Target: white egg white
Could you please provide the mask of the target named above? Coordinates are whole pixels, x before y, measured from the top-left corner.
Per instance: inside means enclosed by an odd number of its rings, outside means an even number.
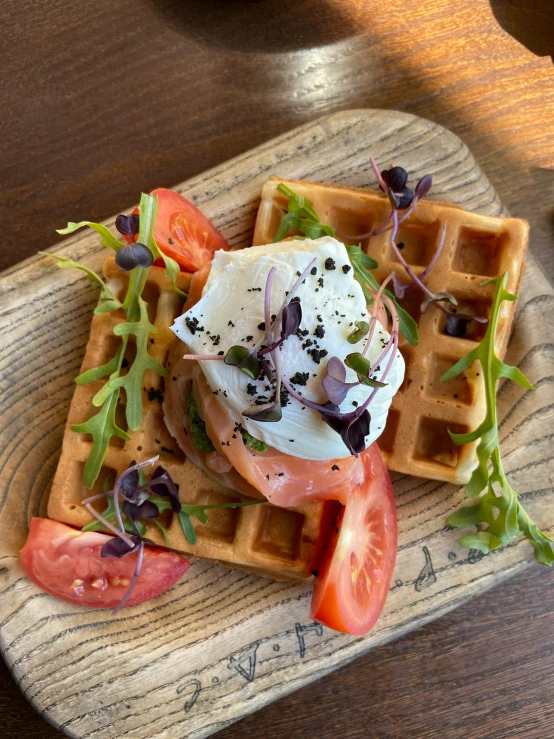
[[[172,330],[196,354],[224,354],[233,345],[253,347],[265,333],[259,326],[264,320],[264,292],[269,270],[276,266],[271,298],[271,314],[276,315],[297,278],[315,257],[316,274],[309,274],[297,292],[302,308],[301,336],[293,335],[284,342],[280,354],[283,374],[289,379],[298,373],[308,373],[307,385],[293,385],[301,394],[318,403],[327,402],[321,383],[328,360],[335,355],[342,360],[350,353],[364,350],[365,339],[353,346],[347,339],[355,327],[353,322],[367,319],[367,308],[361,287],[354,277],[345,246],[334,238],[325,237],[315,240],[294,240],[236,251],[217,251],[200,301],[190,310],[176,320]],[[289,455],[312,460],[341,459],[349,456],[349,451],[338,434],[325,423],[320,414],[291,397],[279,422],[265,423],[244,418],[243,411],[257,407],[254,400],[273,395],[266,380],[252,380],[240,370],[221,361],[201,361],[200,365],[209,385],[237,422],[256,438]],[[398,352],[383,387],[379,389],[369,407],[371,422],[366,444],[372,443],[383,431],[391,401],[404,378],[404,360]],[[366,400],[372,389],[361,384],[350,391],[340,408],[344,412],[351,411]],[[377,359],[389,337],[388,333],[378,324],[366,355],[371,362]],[[314,348],[323,353],[318,363],[309,352]],[[355,373],[348,369],[346,380],[351,383],[357,379]],[[197,329],[191,332],[189,318],[198,320]],[[318,326],[323,326],[324,336],[320,338],[314,334]]]

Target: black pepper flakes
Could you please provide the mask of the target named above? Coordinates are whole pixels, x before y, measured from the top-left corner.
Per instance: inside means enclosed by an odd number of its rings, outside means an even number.
[[[323,326],[324,325],[318,324],[313,332],[316,337],[321,339],[324,338],[325,334],[325,330]]]
[[[338,465],[334,464],[331,469],[333,470],[331,471],[339,471],[340,469],[340,467]]]
[[[200,332],[204,331],[204,327],[199,325],[199,320],[195,317],[186,316],[185,319],[185,323],[191,334],[195,335],[197,331]]]
[[[325,261],[324,265],[326,270],[331,271],[336,269],[336,265],[334,260],[330,257],[328,257]]]
[[[159,389],[153,388],[155,387],[150,387],[148,391],[148,400],[151,401],[158,400],[162,404],[164,400],[164,396]]]
[[[310,271],[311,275],[315,276],[317,273],[317,267],[314,266]]]
[[[264,331],[266,328],[265,322],[261,322],[257,327],[259,330]]]
[[[348,274],[348,272],[352,269],[351,265],[348,265],[346,264],[342,266],[342,270],[344,274]]]
[[[309,372],[296,372],[290,379],[290,383],[300,386],[306,386],[309,379]]]
[[[253,396],[257,394],[258,390],[256,386],[252,383],[248,383],[247,385],[247,389],[246,391],[248,395]]]

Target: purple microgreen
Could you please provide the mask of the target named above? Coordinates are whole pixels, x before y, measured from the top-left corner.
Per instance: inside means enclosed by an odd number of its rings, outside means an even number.
[[[369,324],[365,321],[355,321],[356,328],[348,335],[347,340],[350,344],[355,344],[362,340],[369,332]]]
[[[239,369],[251,379],[257,379],[260,374],[261,368],[261,363],[255,354],[247,348],[239,345],[235,345],[230,348],[224,358],[225,364],[236,367]]]
[[[139,504],[132,502],[126,501],[123,503],[122,510],[123,514],[133,521],[138,520],[154,519],[159,515],[160,511],[156,504],[148,500],[146,500]]]
[[[468,325],[471,321],[471,319],[458,314],[448,313],[446,316],[445,330],[448,335],[455,337],[461,338],[466,335]]]
[[[121,247],[117,252],[115,258],[116,263],[119,268],[124,271],[131,271],[137,267],[148,268],[153,264],[154,257],[150,249],[144,244],[137,242],[131,242]]]
[[[357,456],[365,450],[365,437],[368,435],[370,427],[370,413],[365,407],[361,412],[357,410],[347,414],[343,414],[339,417],[327,414],[323,415],[323,421],[339,434],[352,455]]]
[[[373,296],[373,303],[371,311],[371,317],[367,339],[364,348],[362,352],[362,356],[365,356],[370,346],[377,323],[379,320],[381,312],[383,310],[383,296],[386,287],[393,275],[389,275],[379,287],[379,288],[376,292],[372,290]],[[386,317],[386,310],[385,312],[385,319]]]
[[[375,371],[368,359],[364,357],[359,353],[352,353],[347,356],[345,360],[345,365],[356,372],[359,382],[367,386],[375,388],[385,387],[386,383],[378,381],[370,377],[370,374]]]
[[[156,495],[169,498],[170,503],[173,510],[178,513],[181,509],[181,504],[178,492],[178,488],[167,471],[162,466],[158,466],[153,472],[151,481],[147,484]]]
[[[124,530],[119,529],[110,522],[104,516],[94,509],[90,503],[84,503],[85,506],[89,513],[102,524],[104,528],[112,532],[117,537],[121,538],[121,540],[125,542],[127,549],[131,550],[134,545],[131,539],[127,535]]]
[[[141,571],[142,567],[144,551],[144,543],[140,541],[138,552],[137,561],[134,573],[128,589],[119,604],[112,612],[112,616],[116,616],[125,605],[129,599],[133,591]]]
[[[447,292],[438,292],[440,293],[435,293],[432,297],[428,297],[422,302],[421,307],[421,312],[425,313],[431,304],[432,305],[437,304],[442,301],[446,301],[456,306],[458,304],[456,298],[451,294]]]
[[[442,225],[441,231],[438,244],[434,254],[431,260],[419,277],[419,281],[422,282],[427,276],[435,264],[441,252],[444,245],[446,232],[446,226]],[[404,298],[406,292],[416,287],[416,282],[412,280],[410,283],[403,283],[399,281],[396,275],[392,273],[395,296],[400,299]],[[424,312],[423,307],[421,312]]]
[[[408,174],[404,168],[398,166],[394,166],[389,170],[381,170],[381,176],[389,188],[395,192],[400,192],[407,186]]]
[[[127,544],[130,545],[130,541],[125,532],[119,504],[119,494],[122,490],[128,476],[133,476],[133,478],[136,471],[155,464],[159,457],[156,456],[141,463],[135,464],[132,465],[123,472],[116,481],[114,486],[113,497],[117,522],[120,530],[119,534],[122,538],[127,539]]]
[[[281,320],[281,338],[284,340],[294,334],[299,329],[302,317],[302,309],[299,299],[291,302],[283,308]]]
[[[427,195],[430,191],[432,186],[432,175],[428,174],[422,177],[418,182],[415,189],[415,198],[421,199]]]
[[[139,214],[132,214],[128,216],[122,215],[118,215],[115,221],[115,227],[121,234],[129,237],[134,240],[139,233],[140,225],[140,218]]]
[[[337,407],[343,402],[351,388],[359,383],[345,383],[346,373],[346,369],[342,361],[337,357],[331,357],[326,367],[326,373],[322,381],[323,388],[330,402]]]
[[[242,415],[251,420],[259,422],[266,422],[271,423],[280,421],[282,417],[282,409],[280,400],[251,409],[243,411]]]
[[[135,551],[139,548],[141,541],[140,536],[133,534],[130,538],[133,543],[131,548],[119,537],[110,537],[101,549],[101,557],[106,558],[121,558]]]

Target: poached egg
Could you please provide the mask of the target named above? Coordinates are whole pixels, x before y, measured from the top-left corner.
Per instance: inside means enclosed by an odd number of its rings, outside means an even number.
[[[289,395],[282,408],[282,419],[277,422],[260,422],[245,417],[242,412],[254,410],[273,399],[274,389],[265,377],[254,381],[237,368],[221,361],[230,347],[237,345],[252,348],[265,336],[264,311],[264,296],[267,277],[272,267],[276,267],[271,296],[271,316],[276,316],[295,282],[314,259],[314,264],[295,294],[300,299],[302,318],[299,331],[285,340],[280,351],[282,373],[297,392],[314,402],[323,404],[328,401],[322,385],[327,363],[332,356],[344,360],[348,354],[364,351],[367,336],[353,346],[347,338],[356,328],[355,321],[369,320],[363,291],[356,279],[344,244],[328,236],[316,240],[300,239],[235,251],[216,251],[209,276],[199,302],[175,321],[172,330],[195,354],[221,355],[221,360],[199,360],[200,366],[212,390],[228,410],[235,422],[242,425],[251,435],[286,454],[311,460],[344,459],[351,454],[339,435],[326,424],[319,413]],[[366,437],[366,446],[375,441],[384,429],[391,401],[403,381],[405,366],[401,354],[397,351],[383,388],[379,388],[368,408],[371,418],[369,433]],[[368,398],[373,388],[359,385],[351,389],[340,407],[341,412],[351,412]],[[378,323],[365,356],[373,365],[389,339],[387,331]],[[356,382],[355,372],[346,368],[346,382]],[[381,379],[379,370],[374,376]]]

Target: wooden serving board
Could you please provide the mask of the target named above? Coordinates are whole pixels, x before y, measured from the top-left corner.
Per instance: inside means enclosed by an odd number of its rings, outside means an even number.
[[[394,480],[399,522],[399,551],[393,585],[382,617],[369,637],[354,638],[329,631],[309,619],[311,586],[275,582],[198,559],[178,585],[155,601],[125,610],[115,619],[108,612],[82,609],[53,599],[36,588],[23,574],[17,554],[27,535],[28,516],[38,514],[56,467],[68,408],[88,335],[88,329],[97,294],[80,273],[58,270],[51,261],[37,256],[0,276],[0,378],[2,383],[0,449],[0,647],[23,692],[46,719],[72,737],[155,739],[203,737],[377,646],[435,618],[529,565],[533,560],[530,545],[524,540],[485,556],[458,546],[459,533],[447,526],[446,517],[460,505],[464,491],[451,485],[402,476]],[[375,185],[367,159],[371,153],[385,167],[393,161],[406,167],[414,179],[430,171],[434,177],[433,196],[491,216],[505,213],[496,193],[461,140],[438,125],[410,115],[388,111],[359,110],[335,114],[299,128],[175,188],[197,203],[235,246],[249,246],[262,185],[271,175],[358,186]],[[531,256],[518,303],[518,315],[507,359],[521,368],[538,388],[533,393],[507,383],[499,389],[500,429],[505,465],[533,518],[548,531],[554,527],[554,463],[552,453],[554,326],[548,317],[554,306],[554,291]],[[105,254],[95,234],[82,232],[54,250],[99,269]]]

